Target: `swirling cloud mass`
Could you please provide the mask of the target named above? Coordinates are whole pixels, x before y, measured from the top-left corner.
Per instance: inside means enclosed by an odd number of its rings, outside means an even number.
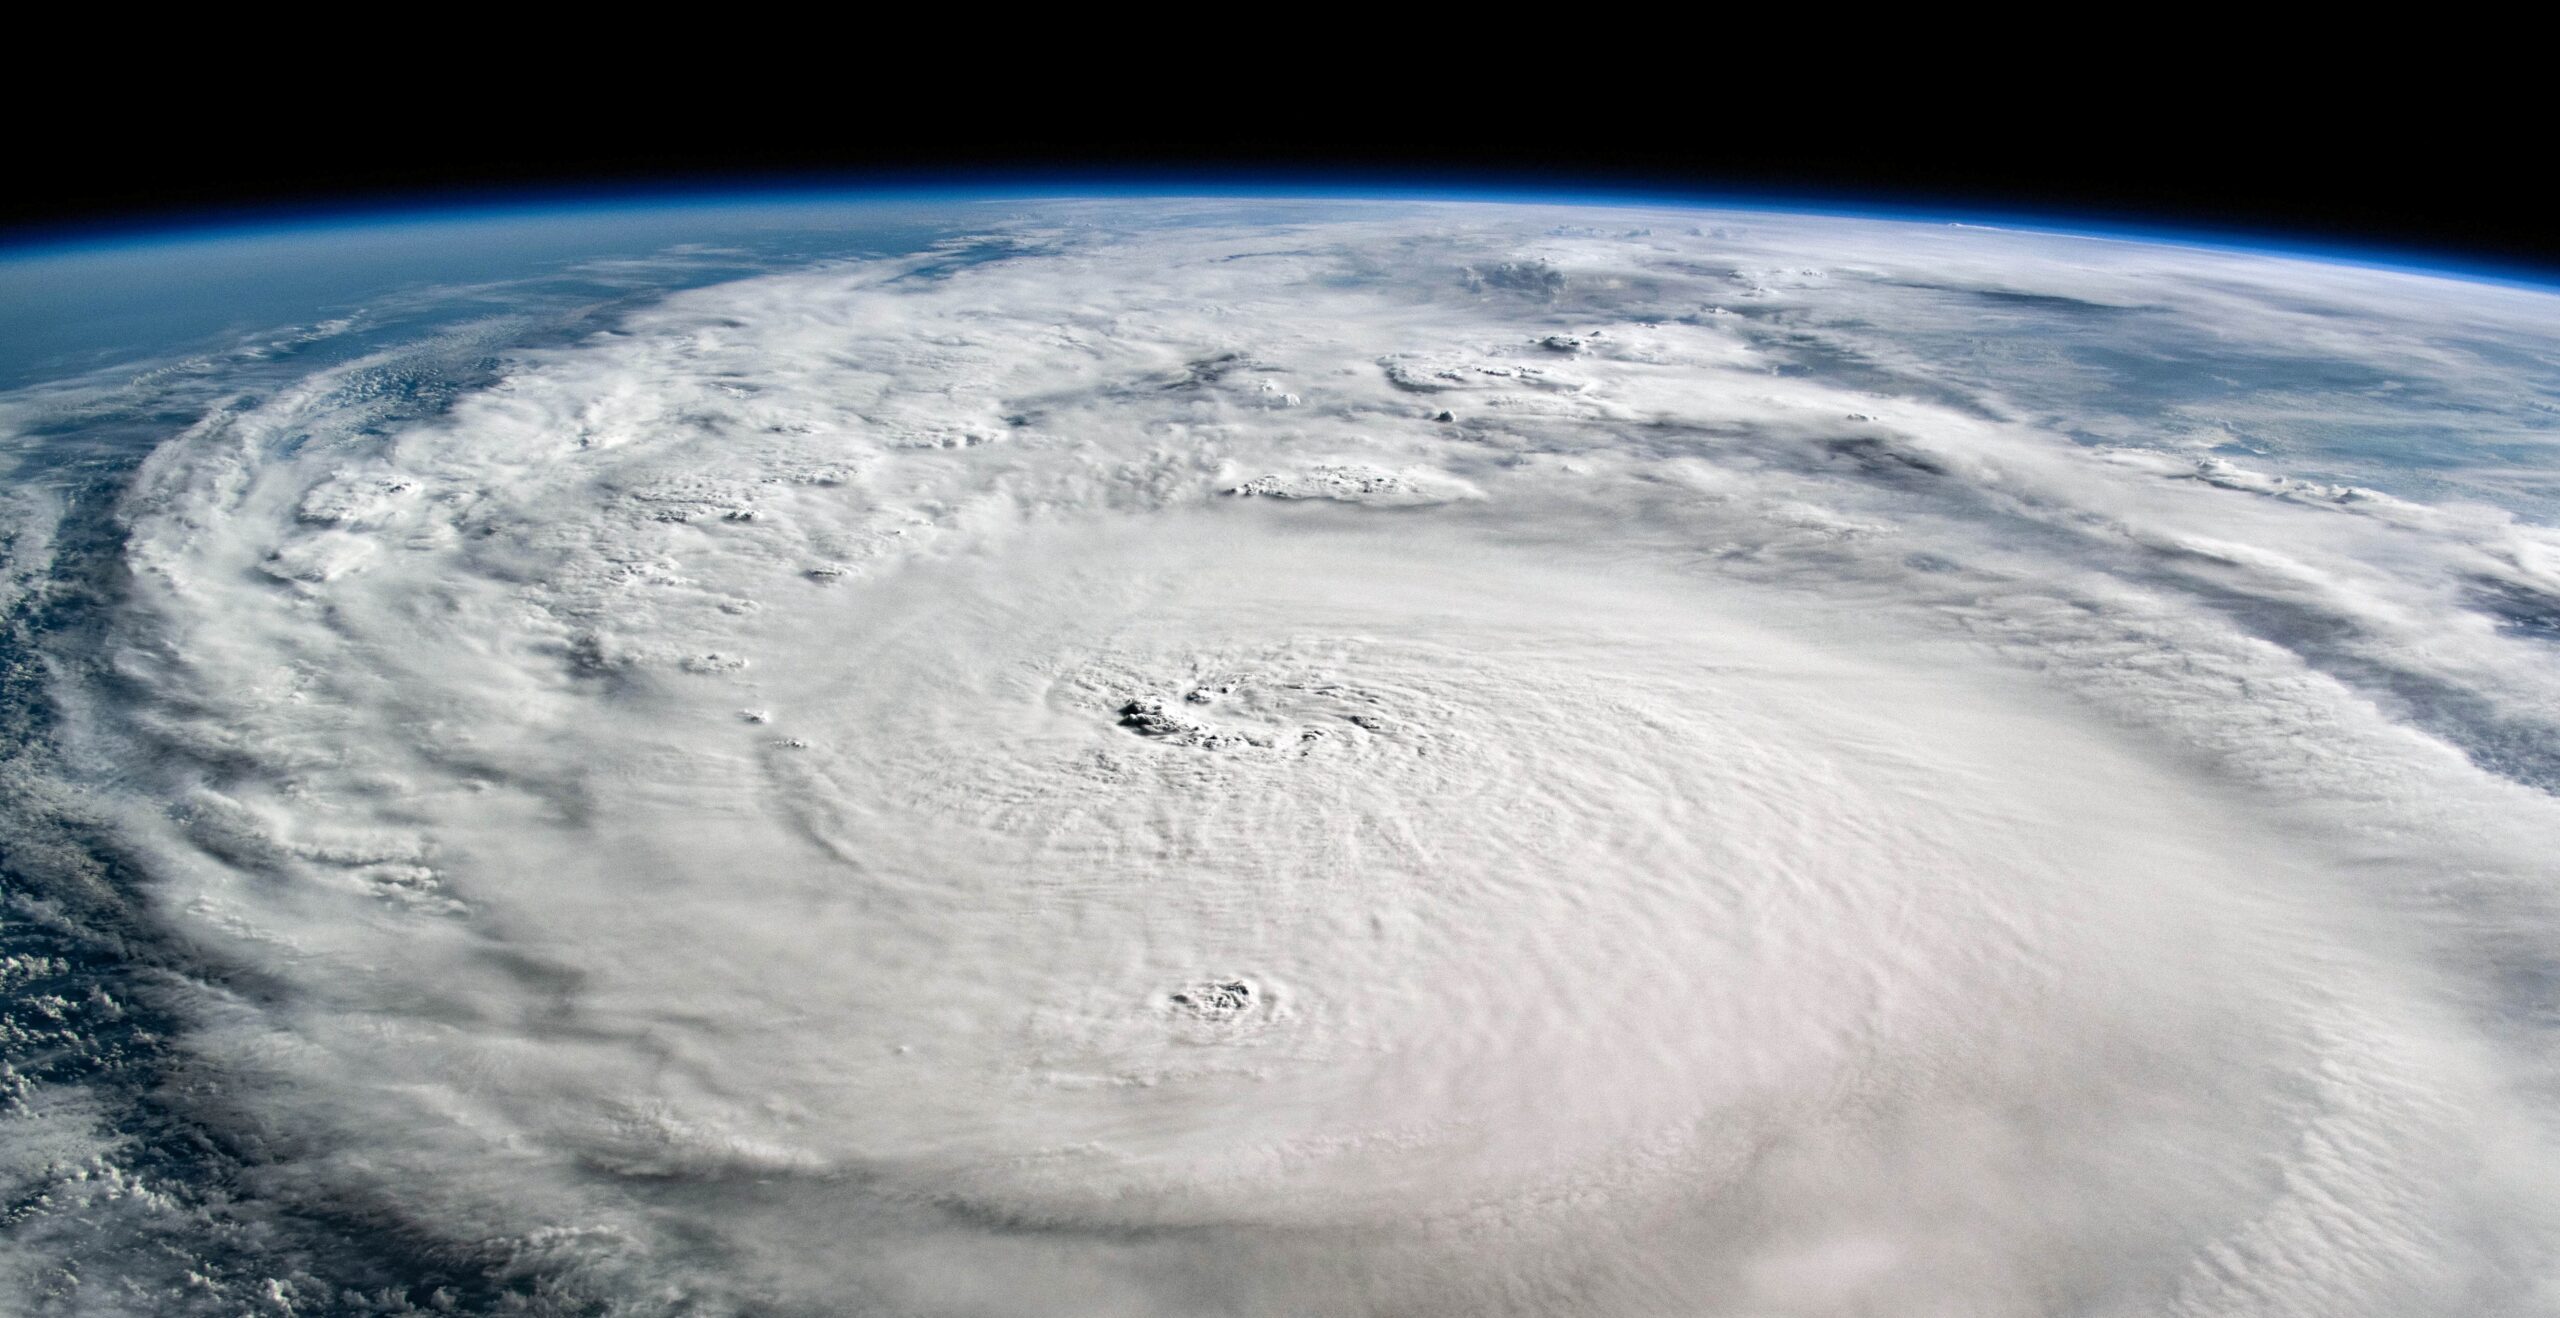
[[[28,481],[11,512],[22,697],[46,711],[11,770],[12,927],[86,954],[15,953],[1,1286],[29,1311],[1047,1314],[2415,1315],[2560,1312],[2554,1024],[2560,1022],[2560,534],[2552,530],[2560,297],[2260,254],[1867,221],[1405,205],[1252,215],[1233,205],[1025,206],[920,255],[819,261],[643,300],[572,336],[399,345],[213,399],[121,476],[96,528]],[[487,360],[425,406],[385,383],[422,352]],[[63,444],[59,398],[22,390],[5,414],[20,449]]]

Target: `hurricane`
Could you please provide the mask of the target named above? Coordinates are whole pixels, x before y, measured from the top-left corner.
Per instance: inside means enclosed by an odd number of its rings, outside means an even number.
[[[2560,1313],[2560,293],[2522,283],[2160,239],[1844,216],[1542,203],[1013,198],[906,213],[691,218],[536,272],[452,268],[103,361],[63,348],[0,392],[7,582],[0,1304],[29,1314],[2458,1315]]]

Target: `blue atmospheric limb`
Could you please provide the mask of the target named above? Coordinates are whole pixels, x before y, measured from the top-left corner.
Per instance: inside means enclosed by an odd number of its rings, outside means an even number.
[[[1527,177],[1434,170],[1175,171],[1139,169],[1094,169],[1065,172],[926,170],[683,176],[640,182],[461,188],[359,199],[300,201],[113,215],[0,230],[0,260],[185,241],[323,234],[355,228],[415,230],[452,223],[534,221],[576,224],[653,215],[703,217],[721,212],[855,205],[927,206],[1065,198],[1130,199],[1173,196],[1238,201],[1400,201],[1694,210],[1968,225],[2299,258],[2378,269],[2432,273],[2526,287],[2560,287],[2560,273],[2528,264],[2458,256],[2385,243],[2357,243],[2272,230],[2224,228],[2207,223],[2133,223],[2069,209],[1985,207],[1953,194],[1923,199],[1881,190],[1755,188],[1750,186],[1593,182],[1553,173]]]

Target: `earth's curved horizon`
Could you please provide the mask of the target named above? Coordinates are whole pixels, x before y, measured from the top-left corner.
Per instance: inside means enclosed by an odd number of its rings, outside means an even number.
[[[0,1307],[29,1313],[2399,1315],[2560,1313],[2560,288],[2325,255],[1869,215],[1540,200],[1000,196],[638,202],[0,252]]]

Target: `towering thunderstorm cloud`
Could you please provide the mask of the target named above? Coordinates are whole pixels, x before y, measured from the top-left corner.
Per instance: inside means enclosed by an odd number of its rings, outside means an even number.
[[[2560,460],[2560,295],[2262,255],[1887,222],[1517,208],[1093,204],[991,209],[920,252],[789,261],[561,321],[466,319],[311,362],[267,346],[0,397],[10,448],[9,1102],[0,1137],[0,1307],[25,1312],[1052,1315],[2459,1315],[2560,1313]],[[63,458],[112,421],[147,457]]]

